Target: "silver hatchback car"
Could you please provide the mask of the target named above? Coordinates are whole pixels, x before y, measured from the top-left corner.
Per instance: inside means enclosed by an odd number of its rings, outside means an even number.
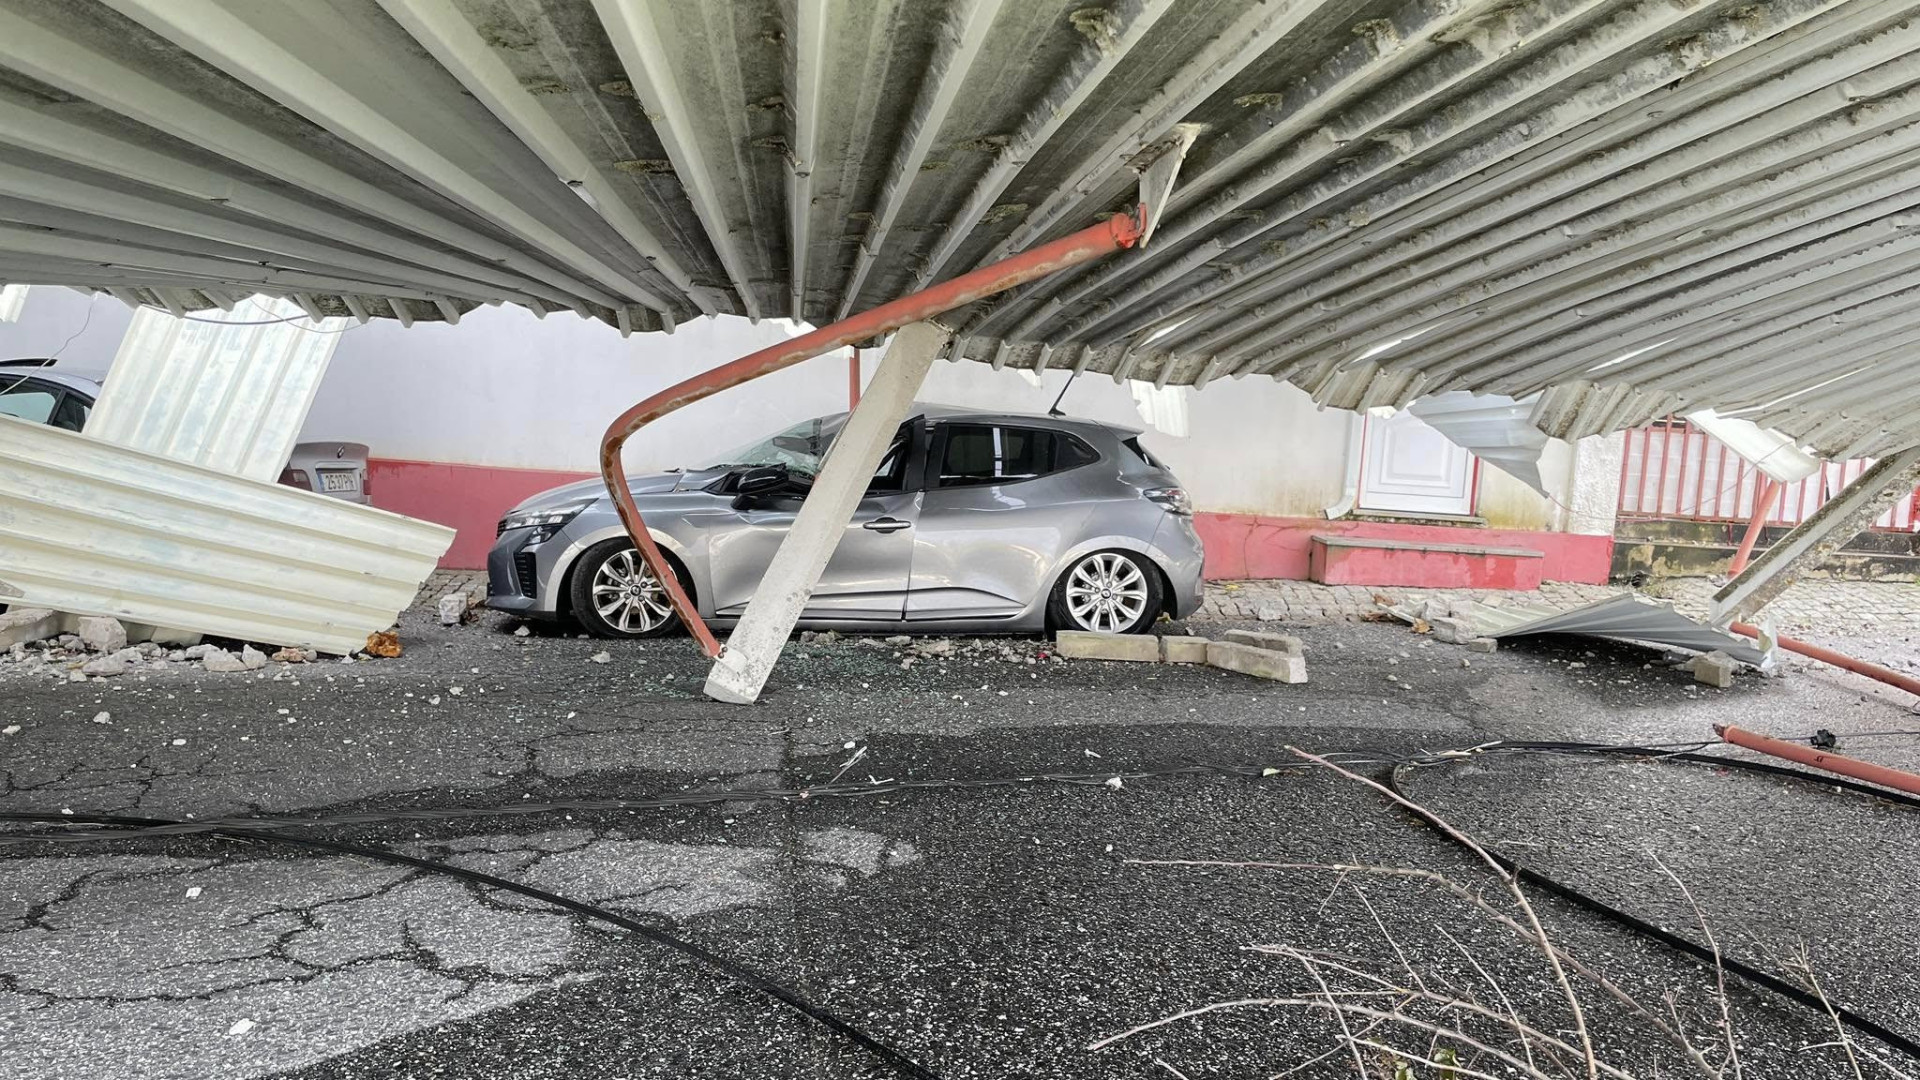
[[[1201,604],[1202,549],[1186,494],[1169,471],[1142,447],[1136,430],[1076,419],[995,414],[922,404],[899,429],[801,618],[802,627],[885,631],[1004,632],[1075,629],[1115,633],[1144,633],[1162,613],[1184,618]],[[743,614],[843,422],[843,414],[810,420],[703,466],[629,480],[637,506],[705,619],[724,626]],[[489,559],[489,607],[530,618],[571,618],[598,637],[662,636],[678,626],[664,591],[639,559],[601,482],[589,479],[528,498],[502,518]]]

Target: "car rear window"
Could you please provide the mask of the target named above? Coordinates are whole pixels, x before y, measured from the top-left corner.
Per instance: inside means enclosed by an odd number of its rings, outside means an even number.
[[[1123,439],[1122,445],[1151,467],[1165,469],[1165,465],[1152,455],[1141,445],[1138,436]]]

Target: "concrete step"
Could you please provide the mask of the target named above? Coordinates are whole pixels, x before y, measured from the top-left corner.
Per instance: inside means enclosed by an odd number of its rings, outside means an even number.
[[[1523,590],[1538,589],[1542,578],[1544,552],[1519,548],[1446,543],[1416,542],[1316,534],[1310,538],[1309,579],[1322,584]]]

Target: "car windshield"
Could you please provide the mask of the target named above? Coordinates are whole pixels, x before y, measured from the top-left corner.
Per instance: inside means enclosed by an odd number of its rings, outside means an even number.
[[[838,418],[816,418],[793,426],[765,439],[722,455],[707,464],[702,468],[784,465],[793,473],[812,477],[818,474],[821,463],[839,430]]]

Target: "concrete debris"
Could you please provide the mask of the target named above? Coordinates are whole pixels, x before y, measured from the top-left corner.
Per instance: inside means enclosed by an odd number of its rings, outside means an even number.
[[[1161,650],[1161,660],[1168,663],[1189,664],[1205,664],[1207,660],[1207,648],[1210,643],[1207,638],[1194,636],[1167,635],[1159,638]]]
[[[588,658],[588,662],[598,664],[606,664],[611,661],[611,657],[608,652],[602,651],[592,655]]]
[[[884,644],[896,647],[902,647],[912,644],[912,639],[910,635],[898,635],[890,636],[884,639]]]
[[[12,724],[0,729],[0,735],[11,736],[18,734],[22,729],[21,725],[17,724]]]
[[[1304,656],[1286,654],[1234,641],[1219,641],[1210,643],[1207,650],[1207,663],[1211,666],[1260,678],[1295,684],[1308,682]]]
[[[273,661],[283,663],[306,663],[317,658],[317,655],[300,648],[286,647],[276,651],[268,658]]]
[[[257,670],[265,667],[268,662],[268,656],[250,645],[243,645],[240,659],[243,666],[246,670]]]
[[[128,661],[116,653],[111,655],[101,656],[88,661],[80,669],[83,674],[94,677],[112,677],[125,674],[129,669]]]
[[[440,597],[437,603],[438,618],[442,625],[460,625],[469,609],[466,595],[462,593],[450,593]]]
[[[1495,653],[1499,647],[1496,639],[1485,637],[1475,637],[1466,641],[1465,645],[1470,652],[1481,653]]]
[[[520,638],[526,638],[531,635],[531,631],[529,627],[525,625],[521,625],[513,631],[513,636]]]
[[[247,670],[247,666],[241,658],[223,649],[210,648],[199,658],[206,671],[225,673],[238,672]]]
[[[1719,688],[1727,688],[1732,686],[1734,677],[1735,661],[1724,652],[1714,651],[1694,658],[1690,666],[1695,682]]]
[[[1062,630],[1055,635],[1058,654],[1070,658],[1146,662],[1158,662],[1161,657],[1161,648],[1154,636],[1107,634]]]
[[[1446,643],[1463,644],[1474,639],[1478,636],[1473,627],[1464,620],[1443,616],[1428,619],[1431,633],[1434,639]]]
[[[1304,655],[1304,644],[1299,637],[1292,635],[1260,631],[1238,630],[1228,630],[1224,636],[1225,640],[1294,656]]]
[[[217,647],[213,645],[202,643],[187,648],[181,651],[184,658],[189,661],[201,659],[210,652],[217,651]]]
[[[107,724],[111,722],[111,713],[107,711],[102,711],[95,714],[92,718],[92,722],[98,724]]]
[[[60,632],[61,617],[49,609],[31,608],[17,608],[0,614],[0,648],[8,648],[53,637]]]
[[[126,628],[116,619],[90,616],[79,619],[77,632],[80,639],[88,648],[101,653],[114,653],[127,646]]]

